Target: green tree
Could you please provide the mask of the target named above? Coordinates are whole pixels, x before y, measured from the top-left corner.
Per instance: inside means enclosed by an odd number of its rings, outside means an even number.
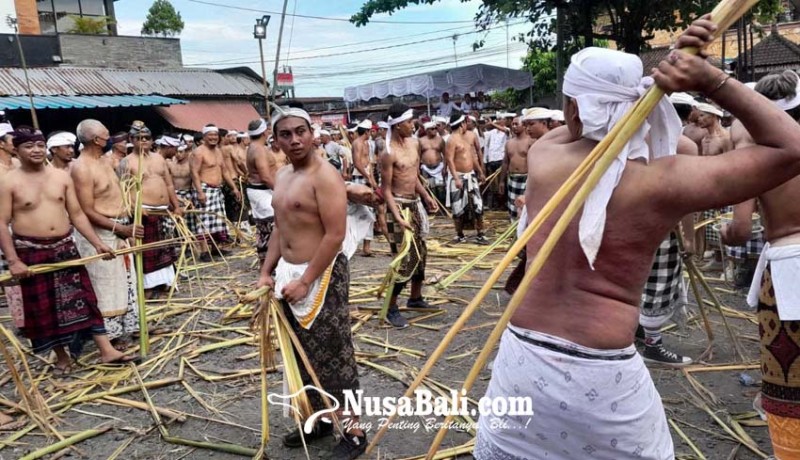
[[[163,37],[172,37],[179,34],[183,29],[185,25],[179,12],[177,12],[169,0],[155,0],[150,9],[141,30],[142,35],[151,35],[149,36],[159,35]]]
[[[93,35],[103,35],[108,33],[108,26],[114,22],[111,18],[104,16],[96,17],[73,15],[69,15],[73,22],[73,25],[69,32],[74,34]]]
[[[685,27],[688,22],[700,15],[711,11],[719,0],[483,0],[474,20],[479,29],[485,29],[494,23],[509,18],[526,18],[531,24],[531,30],[521,38],[535,48],[553,49],[553,35],[556,30],[556,11],[561,10],[563,21],[561,26],[568,43],[577,43],[580,37],[589,47],[596,38],[616,41],[618,49],[638,55],[657,30],[674,30]],[[366,25],[374,14],[393,13],[412,4],[434,4],[440,0],[367,0],[358,12],[351,17],[351,21],[359,26]],[[755,9],[756,18],[762,22],[771,22],[777,13],[783,10],[782,0],[761,0]],[[595,26],[599,24],[603,25],[599,33]]]

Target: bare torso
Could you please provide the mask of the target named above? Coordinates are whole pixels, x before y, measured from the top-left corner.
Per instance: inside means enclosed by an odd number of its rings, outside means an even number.
[[[420,148],[422,152],[421,157],[421,163],[430,168],[435,168],[443,161],[444,151],[444,141],[438,134],[433,138],[431,138],[426,136],[419,139]]]
[[[169,189],[169,171],[165,160],[158,153],[151,153],[144,156],[144,160],[141,162],[144,166],[142,173],[142,204],[150,206],[164,206],[170,204]],[[124,171],[131,177],[138,177],[141,158],[138,154],[130,154],[120,164]],[[135,191],[132,191],[132,195],[135,200]]]
[[[48,238],[62,236],[70,232],[71,225],[67,210],[67,190],[69,182],[69,176],[67,172],[54,168],[47,167],[35,172],[28,172],[21,169],[16,169],[8,173],[4,178],[5,185],[12,193],[12,219],[11,224],[14,234],[32,237]]]
[[[535,141],[534,139],[528,136],[516,137],[508,141],[506,145],[506,152],[508,156],[508,174],[526,174],[528,170],[527,158],[528,152],[531,146]]]
[[[124,203],[123,192],[116,170],[112,169],[113,157],[105,156],[97,158],[85,153],[73,162],[74,177],[88,177],[92,179],[92,184],[84,184],[80,181],[76,181],[76,188],[91,186],[94,198],[94,210],[101,215],[111,218],[122,218],[128,216],[129,212]]]
[[[200,181],[214,187],[219,187],[222,182],[222,168],[224,164],[222,151],[217,147],[212,149],[204,145],[196,149],[193,155],[198,156],[201,162],[199,173]]]
[[[394,139],[392,141],[391,149],[392,179],[392,185],[391,192],[396,196],[403,196],[405,197],[416,196],[416,186],[418,182],[418,178],[420,161],[418,140],[409,137],[404,139],[402,143]]]
[[[709,130],[707,134],[702,141],[702,155],[709,156],[718,155],[733,149],[733,145],[729,133],[725,130],[720,128],[716,130]]]
[[[274,179],[277,168],[275,157],[270,149],[268,149],[265,145],[253,142],[248,146],[247,159],[248,184],[263,184],[264,181],[260,173],[260,167],[265,167]]]
[[[707,130],[698,126],[693,123],[689,123],[684,126],[683,134],[697,144],[698,149],[702,148],[702,141],[707,134]]]
[[[355,139],[352,146],[353,159],[355,168],[353,172],[356,175],[363,175],[364,177],[368,177],[372,175],[372,165],[369,156],[369,145],[367,140],[361,137]],[[366,175],[361,174],[358,170],[360,166],[366,173]]]
[[[475,163],[476,158],[474,154],[474,150],[466,137],[462,134],[458,132],[453,132],[448,140],[448,145],[453,145],[454,151],[453,161],[454,163],[455,171],[459,173],[469,173],[475,170]]]
[[[176,191],[183,190],[191,190],[191,172],[189,159],[188,156],[182,161],[178,160],[177,158],[167,163],[171,174],[174,186]]]

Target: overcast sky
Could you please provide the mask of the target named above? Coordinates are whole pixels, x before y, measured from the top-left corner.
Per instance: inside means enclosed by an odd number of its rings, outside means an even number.
[[[452,34],[459,34],[455,44],[459,65],[481,63],[519,68],[526,46],[516,41],[506,41],[507,31],[504,23],[487,32],[477,33],[472,21],[481,1],[444,0],[431,6],[411,6],[391,16],[381,15],[374,18],[392,23],[374,23],[358,28],[347,21],[286,16],[280,65],[292,65],[295,76],[296,97],[342,96],[344,87],[455,66]],[[247,65],[260,73],[258,42],[252,35],[256,19],[267,13],[247,10],[263,10],[273,12],[264,45],[267,73],[272,75],[283,0],[171,0],[187,25],[181,35],[184,65],[217,68]],[[328,18],[347,19],[364,3],[359,0],[289,0],[287,13]],[[120,35],[138,35],[150,4],[151,0],[121,0],[115,3]],[[507,32],[511,38],[529,28],[521,21],[512,19]],[[473,53],[472,45],[478,38],[486,41],[485,48]]]

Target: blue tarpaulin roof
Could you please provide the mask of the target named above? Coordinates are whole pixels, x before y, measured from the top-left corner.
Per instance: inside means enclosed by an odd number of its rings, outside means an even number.
[[[75,109],[98,108],[125,107],[152,106],[163,106],[183,104],[187,105],[188,101],[161,96],[153,95],[109,95],[87,96],[33,96],[34,109]],[[10,110],[21,109],[30,109],[30,102],[28,96],[6,96],[0,98],[0,109]]]

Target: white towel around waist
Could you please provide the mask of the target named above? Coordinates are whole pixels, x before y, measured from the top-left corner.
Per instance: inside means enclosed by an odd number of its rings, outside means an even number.
[[[334,257],[333,261],[318,279],[311,283],[307,296],[299,302],[289,305],[295,317],[300,325],[305,329],[310,329],[324,304],[327,291],[330,281],[333,267],[336,257]],[[283,300],[282,289],[292,281],[297,280],[304,274],[309,264],[308,262],[300,264],[292,264],[281,258],[276,266],[275,275],[275,298]]]
[[[800,280],[800,244],[781,246],[776,247],[766,243],[759,259],[747,298],[748,305],[757,308],[762,279],[767,263],[769,263],[779,318],[783,321],[791,321],[800,320],[800,289],[796,288]]]
[[[251,212],[254,219],[266,219],[274,216],[274,210],[272,206],[273,190],[265,189],[246,188],[247,195],[250,202]]]

